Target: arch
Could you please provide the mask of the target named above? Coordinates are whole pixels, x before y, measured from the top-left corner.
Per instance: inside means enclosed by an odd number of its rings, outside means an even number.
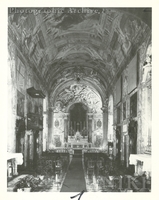
[[[62,83],[58,85],[57,86],[50,94],[50,106],[53,106],[54,108],[55,104],[57,97],[60,93],[63,90],[68,87],[72,85],[72,84],[76,84],[75,80],[69,80],[67,81]],[[97,85],[98,84],[93,83],[90,81],[81,80],[80,83],[81,84],[86,85],[84,86],[88,86],[101,98],[102,104],[103,106],[105,101],[105,100],[107,96],[107,95],[104,89]],[[68,111],[68,110],[69,109],[65,110]]]
[[[53,105],[56,112],[62,111],[63,112],[68,112],[71,103],[72,106],[72,104],[81,102],[87,106],[88,106],[89,112],[94,113],[101,112],[102,105],[102,101],[101,97],[95,89],[85,84],[79,83],[75,83],[73,84],[69,84],[67,87],[66,85],[62,88],[64,89],[59,90],[54,99],[54,102],[51,98],[50,100],[52,104]],[[57,107],[58,106],[56,105],[60,105],[60,110],[59,107],[59,106]]]
[[[92,83],[92,84],[97,81],[103,89],[103,91],[109,89],[110,91],[110,85],[111,87],[110,80],[112,76],[113,78],[113,72],[111,68],[105,67],[105,64],[102,62],[93,60],[91,63],[82,63],[82,67],[80,67],[80,72],[77,65],[79,64],[73,65],[71,66],[67,64],[63,64],[63,65],[55,63],[54,66],[54,68],[51,64],[46,70],[47,71],[45,75],[44,76],[48,83],[48,88],[50,92],[56,88],[57,84],[59,85],[61,80],[61,82],[64,82],[71,81],[75,81],[75,74],[78,73],[82,75],[82,80],[88,81]],[[95,77],[92,76],[90,72],[91,71],[95,71],[93,72],[97,75]],[[61,72],[67,71],[70,73],[66,75],[65,74],[61,74]],[[59,75],[60,73],[60,77]],[[100,79],[100,83],[99,81]]]
[[[70,104],[69,105],[66,109],[66,113],[70,113],[69,112],[71,108],[74,104],[79,103],[83,104],[84,108],[85,106],[85,111],[86,109],[88,113],[89,111],[89,109],[87,105],[83,102],[73,102]]]
[[[88,110],[87,105],[86,107],[83,103],[79,102],[80,103],[75,103],[70,106],[69,109],[70,127],[71,128],[76,132],[77,131],[81,132],[86,128],[87,120],[87,114]]]
[[[108,137],[108,141],[112,142],[113,138],[112,139],[113,135],[113,96],[111,95],[109,96],[108,109],[108,134],[109,132]]]

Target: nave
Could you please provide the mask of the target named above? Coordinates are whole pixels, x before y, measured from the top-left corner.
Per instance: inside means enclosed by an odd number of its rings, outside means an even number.
[[[151,191],[152,166],[151,168],[152,112],[152,45],[151,8],[114,8],[105,7],[91,8],[56,8],[33,8],[17,7],[19,8],[8,8],[8,74],[7,87],[8,91],[7,102],[7,143],[6,174],[8,191],[57,192],[85,190],[88,192],[92,191],[113,192],[132,192]]]
[[[70,162],[67,162],[68,156],[67,152],[62,154],[63,155],[57,154],[56,156],[51,153],[46,154],[37,162],[37,166],[34,170],[30,170],[21,172],[19,176],[8,182],[8,192],[19,192],[22,184],[24,184],[26,188],[28,187],[26,183],[29,183],[31,188],[30,192],[88,192],[151,192],[151,179],[146,179],[146,174],[139,176],[134,176],[134,171],[130,168],[125,168],[117,161],[113,160],[106,156],[102,153],[86,153],[82,154],[82,151],[76,150],[78,151],[69,158]]]

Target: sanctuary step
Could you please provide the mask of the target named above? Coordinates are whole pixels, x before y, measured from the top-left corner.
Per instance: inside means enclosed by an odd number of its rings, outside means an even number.
[[[82,150],[78,149],[74,149],[74,156],[72,157],[76,158],[74,157],[78,158],[76,157],[81,158],[82,158]]]
[[[68,147],[75,149],[78,148],[76,149],[80,149],[88,147],[88,137],[82,138],[84,137],[79,137],[81,138],[77,140],[75,136],[71,136],[73,137],[69,136],[68,139]]]

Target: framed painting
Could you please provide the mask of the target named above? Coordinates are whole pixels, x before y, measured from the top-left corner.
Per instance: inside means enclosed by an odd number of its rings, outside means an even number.
[[[17,90],[17,115],[21,117],[24,117],[24,105],[25,97],[22,93]]]

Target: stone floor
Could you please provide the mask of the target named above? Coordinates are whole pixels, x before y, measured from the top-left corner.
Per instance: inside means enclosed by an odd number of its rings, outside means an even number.
[[[62,187],[61,192],[80,192],[84,190],[85,192],[86,190],[86,186],[84,173],[83,169],[82,160],[82,154],[80,158],[80,155],[75,155],[77,156],[74,156],[72,160],[68,169],[68,171]]]

